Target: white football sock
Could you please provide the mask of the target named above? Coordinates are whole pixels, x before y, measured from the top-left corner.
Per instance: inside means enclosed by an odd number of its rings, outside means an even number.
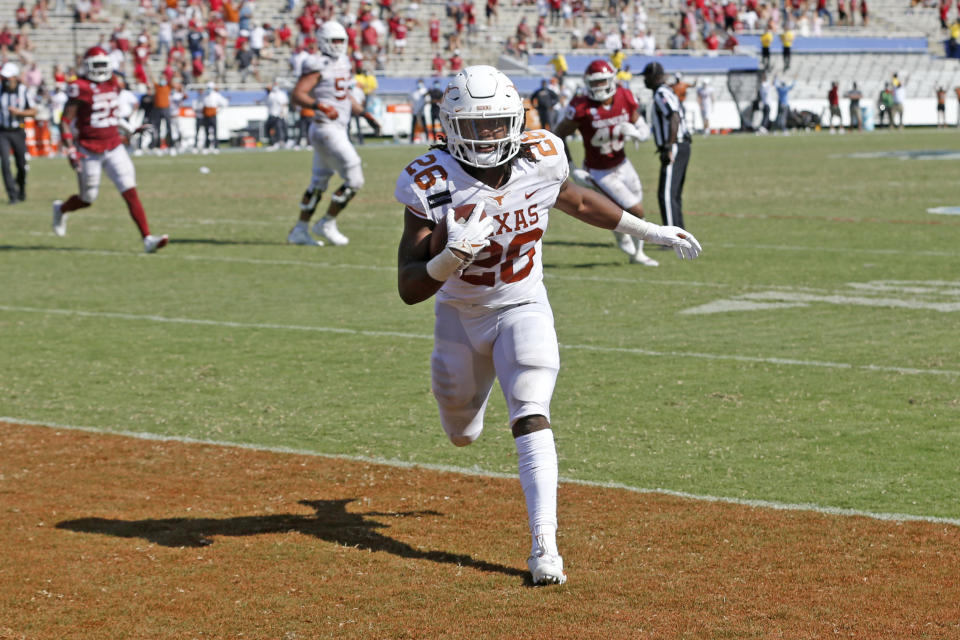
[[[549,554],[558,554],[556,541],[557,517],[558,460],[552,430],[547,429],[516,437],[515,442],[518,454],[518,465],[520,481],[525,495],[532,541],[532,554],[535,555],[540,547]]]

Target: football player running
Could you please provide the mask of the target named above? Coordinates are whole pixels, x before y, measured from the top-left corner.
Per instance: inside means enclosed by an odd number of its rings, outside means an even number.
[[[53,232],[62,238],[66,233],[67,216],[70,212],[90,206],[97,198],[102,171],[114,182],[142,236],[144,249],[148,253],[152,253],[168,244],[168,235],[151,235],[145,212],[136,189],[135,169],[118,131],[120,120],[118,114],[119,98],[122,87],[114,75],[110,59],[104,49],[96,46],[85,51],[82,63],[81,76],[67,87],[68,100],[63,111],[60,127],[63,148],[72,168],[78,173],[79,193],[73,195],[65,201],[57,200],[53,203]]]
[[[586,94],[574,97],[567,106],[562,120],[553,131],[563,139],[579,129],[584,143],[584,169],[577,169],[573,164],[568,149],[567,156],[571,163],[571,176],[578,184],[598,189],[628,212],[643,219],[642,192],[641,182],[633,166],[627,159],[624,149],[625,138],[643,141],[649,137],[649,128],[640,115],[636,98],[630,90],[617,84],[613,67],[606,60],[598,59],[589,64],[584,75]],[[643,248],[644,240],[614,231],[620,250],[630,255],[630,261],[647,266],[658,266],[658,262],[645,254]]]
[[[338,173],[344,183],[332,194],[326,215],[313,226],[312,231],[334,245],[341,246],[348,244],[349,240],[337,227],[337,217],[364,184],[361,159],[350,141],[347,128],[353,113],[361,114],[364,108],[351,96],[350,85],[353,80],[350,60],[347,56],[347,33],[343,26],[334,19],[323,23],[317,34],[320,52],[304,61],[302,73],[292,92],[292,100],[298,107],[312,109],[316,113],[307,135],[314,149],[314,155],[311,181],[301,200],[299,219],[288,235],[287,243],[320,247],[323,243],[314,239],[308,230],[308,224],[333,174]]]
[[[545,129],[522,133],[525,115],[520,96],[510,78],[491,66],[466,67],[449,82],[440,105],[440,120],[446,139],[415,159],[400,172],[394,195],[404,206],[404,228],[398,250],[398,289],[403,302],[414,305],[436,294],[432,386],[443,429],[454,446],[468,446],[481,435],[485,410],[495,377],[500,380],[518,455],[519,476],[525,496],[532,542],[528,564],[534,584],[562,584],[566,578],[556,540],[558,465],[550,419],[550,403],[559,367],[559,353],[552,312],[543,283],[542,241],[552,206],[591,225],[673,247],[680,258],[696,258],[702,249],[694,237],[681,229],[651,224],[625,211],[598,191],[581,187],[568,180],[568,166],[561,139]],[[447,227],[446,245],[432,257],[431,234],[441,220]],[[462,223],[457,221],[453,209],[470,214]]]

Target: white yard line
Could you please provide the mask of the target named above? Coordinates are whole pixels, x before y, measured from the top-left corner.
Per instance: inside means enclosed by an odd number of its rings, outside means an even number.
[[[269,446],[166,435],[37,421],[5,416],[0,416],[0,421],[13,424],[127,437],[152,441],[207,445],[268,452],[316,457],[374,464],[403,469],[421,469],[472,476],[496,478],[516,478],[515,474],[510,474],[446,465],[412,462],[393,459],[335,454],[278,446]],[[765,500],[756,500],[697,494],[660,488],[643,488],[615,482],[603,482],[561,477],[561,483],[601,488],[622,490],[642,494],[659,494],[700,501],[731,504],[749,507],[789,511],[803,511],[831,515],[853,517],[864,517],[878,520],[899,522],[912,521],[960,526],[960,519],[909,514],[876,512],[820,505],[809,503],[788,503]]]
[[[171,317],[147,314],[136,314],[56,308],[46,308],[0,305],[0,311],[15,313],[34,313],[38,314],[111,319],[177,324],[211,326],[246,329],[262,329],[343,334],[376,337],[395,337],[419,340],[433,340],[433,335],[390,331],[353,329],[337,327],[240,322],[207,319]],[[561,349],[611,353],[621,353],[654,357],[691,358],[710,360],[747,362],[769,364],[781,366],[796,366],[897,373],[903,374],[959,376],[960,371],[941,369],[924,369],[908,367],[886,366],[873,364],[859,365],[837,362],[737,355],[673,351],[660,351],[628,347],[612,347],[597,345],[560,344]]]

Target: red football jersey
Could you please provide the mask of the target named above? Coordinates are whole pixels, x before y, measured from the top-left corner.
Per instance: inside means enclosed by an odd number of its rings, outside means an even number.
[[[567,108],[565,117],[576,122],[583,138],[585,151],[584,166],[589,169],[609,169],[617,166],[625,160],[624,139],[620,126],[624,123],[633,121],[638,110],[638,104],[632,92],[623,87],[618,87],[610,104],[606,105],[583,95],[573,98]]]
[[[117,109],[120,88],[113,76],[109,80],[102,82],[92,82],[84,78],[79,78],[68,86],[67,92],[70,99],[77,104],[77,114],[74,126],[79,144],[93,153],[102,153],[123,144],[117,129],[118,122]]]

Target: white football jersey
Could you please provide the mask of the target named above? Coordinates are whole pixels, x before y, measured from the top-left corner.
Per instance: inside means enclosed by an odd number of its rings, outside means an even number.
[[[348,57],[344,55],[334,58],[319,53],[312,56],[303,63],[302,75],[319,72],[320,76],[318,82],[312,90],[312,95],[316,100],[333,105],[339,113],[336,122],[345,127],[349,124],[351,112],[351,102],[349,98],[350,87],[353,77],[351,65]],[[322,124],[332,122],[318,110],[315,116],[317,122]]]
[[[414,214],[435,223],[445,216],[449,208],[483,202],[486,215],[492,217],[495,223],[490,246],[483,250],[464,272],[447,280],[437,294],[439,300],[495,308],[534,300],[542,289],[543,268],[542,255],[542,238],[547,228],[549,211],[556,201],[561,186],[568,176],[568,165],[561,140],[545,129],[525,132],[522,143],[533,143],[532,149],[539,162],[532,162],[521,157],[514,160],[509,181],[500,188],[489,187],[468,174],[455,158],[443,151],[431,151],[418,157],[401,172],[396,184],[395,197]]]

